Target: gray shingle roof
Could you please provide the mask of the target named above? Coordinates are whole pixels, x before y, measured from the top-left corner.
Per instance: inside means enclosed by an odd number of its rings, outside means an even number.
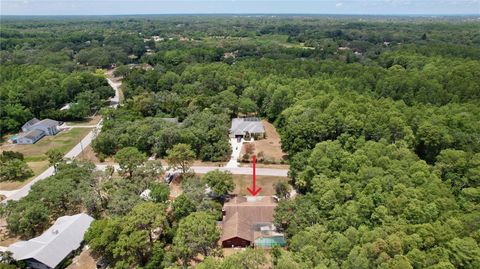
[[[39,123],[34,124],[34,128],[39,126],[50,127],[58,126],[59,124],[59,122],[51,119],[45,119],[38,122]]]
[[[40,121],[36,118],[34,118],[30,120],[25,123],[22,127],[23,128],[27,128],[39,122]]]
[[[17,138],[26,138],[34,140],[40,135],[44,134],[44,131],[36,129],[29,131],[26,133],[22,134]]]
[[[253,134],[265,133],[265,131],[262,122],[257,118],[234,118],[231,125],[230,132],[235,135],[245,135],[246,132]]]
[[[58,218],[52,226],[41,235],[27,241],[20,241],[9,246],[8,251],[13,252],[13,258],[19,261],[21,260],[34,259],[52,268],[56,267],[64,258],[74,250],[78,249],[85,233],[94,219],[86,214],[83,213],[71,216],[65,216]]]

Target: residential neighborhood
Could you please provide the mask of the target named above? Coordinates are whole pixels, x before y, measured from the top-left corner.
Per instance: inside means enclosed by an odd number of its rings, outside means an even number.
[[[225,0],[165,1],[15,1],[7,0],[0,3],[0,269],[415,269],[480,269],[480,31],[478,1],[343,1],[229,1]]]

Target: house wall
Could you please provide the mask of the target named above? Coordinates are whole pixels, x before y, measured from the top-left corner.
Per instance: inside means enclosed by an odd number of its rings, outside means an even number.
[[[251,242],[247,240],[237,237],[235,237],[230,239],[222,241],[222,245],[224,248],[241,247],[247,247],[251,245]]]
[[[23,137],[21,137],[17,138],[17,144],[33,144],[39,140],[45,135],[43,133],[33,138]]]
[[[33,144],[34,142],[34,141],[28,138],[18,138],[17,140],[17,144]]]
[[[57,134],[59,132],[56,126],[51,127],[41,126],[36,126],[35,130],[36,129],[41,130],[45,132],[47,136],[48,135],[51,136]]]
[[[25,261],[28,267],[35,269],[50,269],[52,268],[34,259],[29,259]]]

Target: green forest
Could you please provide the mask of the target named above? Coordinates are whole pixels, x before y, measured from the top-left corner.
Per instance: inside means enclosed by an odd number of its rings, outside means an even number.
[[[22,238],[40,235],[59,216],[86,211],[96,219],[84,237],[94,256],[105,260],[111,268],[273,268],[284,269],[309,268],[356,269],[383,268],[480,269],[480,23],[473,17],[289,16],[193,16],[137,16],[42,18],[5,18],[0,29],[0,128],[2,135],[15,132],[31,117],[48,117],[60,120],[82,119],[98,110],[103,118],[103,128],[92,144],[93,150],[100,159],[113,158],[128,172],[118,176],[111,170],[97,171],[90,162],[50,160],[59,169],[55,175],[36,184],[28,195],[19,201],[10,202],[0,210],[11,233]],[[167,168],[147,157],[155,156],[173,163],[184,157],[188,166],[195,160],[217,162],[228,161],[231,153],[228,134],[231,119],[240,115],[259,117],[273,123],[279,132],[283,151],[288,154],[288,182],[299,194],[293,199],[282,199],[275,211],[275,226],[286,235],[287,247],[264,250],[250,249],[224,258],[218,243],[220,233],[215,223],[221,219],[222,200],[207,198],[201,189],[205,182],[228,182],[218,188],[226,194],[232,190],[230,174],[214,174],[202,177],[189,173],[182,175],[183,194],[169,202],[167,184],[155,181]],[[124,103],[116,109],[105,107],[105,100],[114,95],[100,70],[113,68],[116,76],[122,77]],[[152,201],[143,201],[139,196],[147,187],[152,190]],[[75,102],[76,108],[63,113],[58,109],[68,102]]]

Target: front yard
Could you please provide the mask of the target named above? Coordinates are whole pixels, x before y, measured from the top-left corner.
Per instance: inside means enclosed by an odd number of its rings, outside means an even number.
[[[266,135],[265,139],[256,140],[253,142],[249,142],[243,143],[242,149],[239,160],[242,160],[243,156],[247,153],[248,147],[253,148],[253,152],[249,155],[256,154],[258,162],[257,163],[257,167],[262,167],[277,168],[288,169],[288,165],[286,163],[287,158],[287,154],[281,150],[281,140],[279,135],[276,129],[272,124],[265,120],[262,120],[262,123],[265,129]],[[251,164],[243,162],[241,166],[251,166]],[[260,159],[264,159],[265,163],[260,163]]]
[[[258,195],[262,196],[266,196],[275,195],[274,185],[279,182],[284,181],[288,181],[288,178],[284,177],[268,176],[257,176],[257,186],[262,188]],[[245,195],[252,195],[248,192],[247,187],[252,187],[252,175],[233,175],[233,179],[236,186],[232,194]]]

